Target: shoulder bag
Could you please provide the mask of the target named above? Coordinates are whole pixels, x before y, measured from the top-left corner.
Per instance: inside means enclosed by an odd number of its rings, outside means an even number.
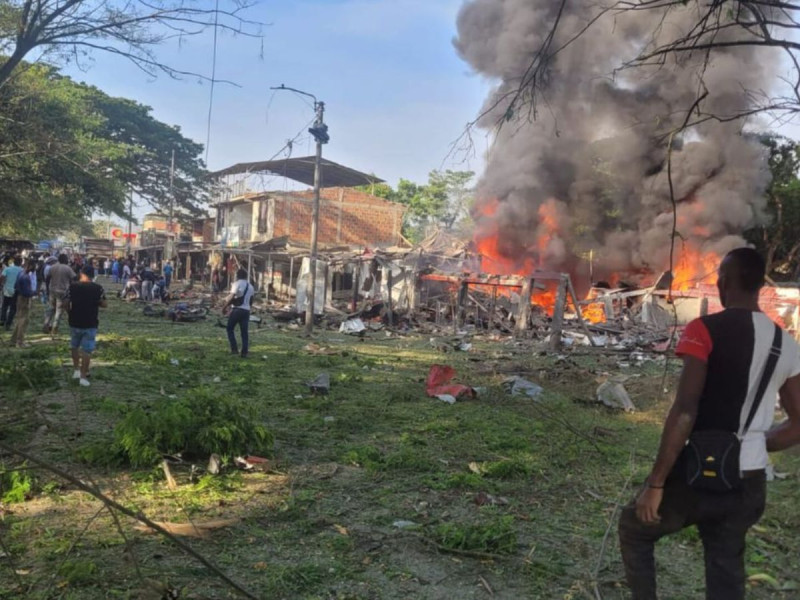
[[[781,354],[782,338],[782,331],[776,323],[774,337],[768,358],[765,364],[747,419],[738,432],[719,430],[696,431],[691,434],[683,451],[687,484],[694,489],[721,493],[738,489],[741,484],[740,458],[741,442],[748,430],[757,412]]]

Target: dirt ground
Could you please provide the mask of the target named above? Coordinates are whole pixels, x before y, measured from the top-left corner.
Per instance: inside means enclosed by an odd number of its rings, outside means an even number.
[[[656,360],[631,361],[627,355],[577,348],[553,357],[531,342],[473,336],[470,352],[445,352],[428,334],[372,332],[361,338],[320,330],[313,340],[266,317],[261,327],[251,329],[251,358],[231,357],[215,315],[200,323],[184,324],[142,315],[142,305],[112,299],[103,314],[91,388],[79,388],[70,378],[67,336],[52,340],[38,332],[43,309],[37,304],[31,323],[30,350],[9,350],[6,333],[0,352],[0,439],[85,481],[121,505],[167,527],[256,598],[384,599],[622,599],[626,596],[615,526],[619,505],[629,500],[650,466],[679,365]],[[130,518],[106,510],[103,503],[47,470],[5,453],[2,460],[2,520],[0,524],[0,598],[209,598],[242,598],[228,583],[169,541]],[[178,489],[170,490],[159,465],[135,468],[115,459],[119,423],[136,408],[150,413],[198,393],[244,400],[275,440],[267,462],[246,473],[226,465],[219,476],[205,475],[206,458],[173,467]],[[796,556],[800,547],[799,459],[795,453],[774,457],[779,478],[769,484],[768,513],[750,535],[747,556],[750,598],[800,598]],[[703,598],[702,548],[695,529],[688,529],[658,544],[659,583],[664,599]],[[425,396],[424,381],[431,364],[453,365],[461,382],[481,389],[478,397],[449,404]],[[638,411],[629,414],[613,411],[594,401],[599,379],[620,374]],[[538,400],[508,394],[502,384],[509,375],[519,375],[545,388]],[[329,396],[312,396],[305,383],[325,371],[333,381]]]

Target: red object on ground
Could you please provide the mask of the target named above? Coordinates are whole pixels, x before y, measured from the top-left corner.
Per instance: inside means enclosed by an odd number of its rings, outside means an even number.
[[[456,372],[451,366],[433,364],[426,381],[426,392],[431,397],[435,397],[441,395],[450,395],[457,398],[462,395],[474,396],[474,390],[466,385],[449,383],[456,377]]]

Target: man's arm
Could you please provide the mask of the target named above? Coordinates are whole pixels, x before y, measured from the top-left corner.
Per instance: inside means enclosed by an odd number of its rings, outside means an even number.
[[[704,388],[707,372],[707,363],[688,354],[684,359],[684,364],[680,379],[676,397],[667,417],[662,434],[660,446],[656,460],[647,481],[646,486],[637,499],[637,516],[642,522],[653,523],[660,520],[658,512],[663,496],[663,487],[667,478],[686,443],[695,423],[699,401]]]
[[[800,374],[786,380],[780,391],[780,403],[789,419],[771,429],[766,435],[767,447],[769,452],[784,450],[800,443]]]

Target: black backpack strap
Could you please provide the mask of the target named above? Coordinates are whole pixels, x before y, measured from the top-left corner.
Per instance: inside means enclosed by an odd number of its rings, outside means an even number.
[[[742,431],[742,437],[747,432],[758,410],[776,366],[781,353],[782,343],[782,329],[775,323],[775,332],[770,352],[761,377],[753,403]]]

